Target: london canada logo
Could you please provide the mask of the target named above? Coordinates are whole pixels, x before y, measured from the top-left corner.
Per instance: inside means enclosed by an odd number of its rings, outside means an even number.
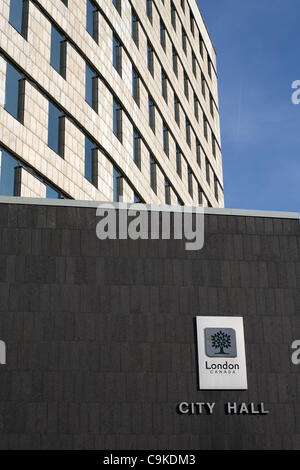
[[[236,333],[234,329],[230,328],[205,328],[204,332],[205,334],[205,343],[206,355],[209,357],[228,358],[232,358],[237,357],[236,337]]]

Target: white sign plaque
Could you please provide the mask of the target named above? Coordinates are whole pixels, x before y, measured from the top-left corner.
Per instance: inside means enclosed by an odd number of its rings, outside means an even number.
[[[199,386],[200,390],[248,390],[247,377],[244,336],[243,317],[199,317],[197,319],[197,336],[198,356],[199,378]]]

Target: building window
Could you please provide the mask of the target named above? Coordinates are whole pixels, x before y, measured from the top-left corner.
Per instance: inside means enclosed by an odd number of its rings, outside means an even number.
[[[199,140],[197,138],[196,141],[196,158],[198,166],[201,168],[201,145]]]
[[[191,169],[188,165],[188,191],[191,197],[193,198],[193,174]]]
[[[208,73],[210,78],[212,78],[212,63],[210,57],[208,57],[207,63],[208,69]]]
[[[166,53],[166,28],[164,23],[161,18],[160,21],[160,42],[163,49]]]
[[[62,3],[67,7],[68,7],[68,0],[61,0]]]
[[[7,152],[0,148],[0,196],[15,196],[15,169],[18,165],[18,161]]]
[[[175,120],[178,126],[180,126],[180,113],[179,104],[179,100],[176,94],[174,94],[174,114]]]
[[[148,113],[149,125],[154,133],[155,133],[155,105],[152,99],[152,98],[149,97],[148,102]]]
[[[169,155],[169,130],[165,122],[163,120],[163,146],[164,152],[165,152],[168,157]]]
[[[154,75],[154,51],[151,43],[148,40],[147,47],[147,65],[148,69],[153,77]]]
[[[173,45],[172,52],[173,68],[174,74],[175,72],[176,77],[178,77],[178,55],[176,50],[174,46]]]
[[[98,77],[96,72],[87,64],[86,65],[86,75],[85,94],[85,98],[87,102],[95,111],[96,112],[98,112]]]
[[[197,77],[197,63],[195,54],[193,51],[192,56],[192,67],[193,73],[196,79]]]
[[[198,203],[199,205],[203,205],[203,192],[202,188],[200,184],[198,184]]]
[[[122,50],[121,43],[118,37],[114,34],[113,35],[113,65],[115,69],[116,69],[120,76],[122,76]]]
[[[98,43],[98,11],[96,6],[91,0],[87,0],[86,17],[86,29],[93,39]]]
[[[210,185],[210,164],[206,156],[206,179],[208,184]]]
[[[171,3],[170,7],[171,11],[171,22],[174,29],[176,32],[176,16],[177,14],[175,6],[172,0]]]
[[[20,34],[25,38],[26,38],[27,32],[27,28],[28,12],[27,3],[24,2],[24,0],[10,0],[9,21],[9,22],[18,32]]]
[[[53,199],[67,199],[67,198],[61,191],[57,190],[52,186],[46,183],[46,198]]]
[[[186,116],[186,140],[189,147],[191,147],[191,125],[189,120]]]
[[[61,75],[65,78],[66,74],[66,45],[65,38],[57,29],[53,24],[51,30],[51,48],[50,63],[53,68]]]
[[[97,183],[97,178],[98,174],[97,169],[97,147],[95,143],[87,137],[85,137],[85,178],[96,187],[98,186]]]
[[[218,202],[219,200],[219,196],[218,185],[218,181],[216,176],[214,176],[214,187],[215,197]]]
[[[150,154],[150,186],[155,193],[157,192],[156,167],[156,162],[152,154]]]
[[[185,0],[181,0],[181,7],[183,11],[184,13],[185,11]]]
[[[137,130],[133,127],[133,159],[135,163],[140,170],[141,167],[141,137]]]
[[[46,197],[65,199],[69,198],[60,191],[56,189],[46,181],[37,173],[32,169],[4,150],[0,148],[0,196],[20,196],[20,182],[16,176],[16,170],[23,168],[28,172],[32,174],[35,178],[43,183],[46,187]]]
[[[138,48],[139,46],[139,22],[138,17],[134,9],[132,7],[131,20],[131,30],[132,38],[135,43]]]
[[[140,105],[140,81],[138,73],[134,66],[132,66],[132,95],[135,101],[138,106]]]
[[[64,156],[64,116],[60,109],[55,106],[52,102],[49,102],[48,121],[48,146],[55,152],[63,158]]]
[[[122,195],[121,180],[122,178],[120,173],[114,166],[113,173],[113,201],[118,203]]]
[[[216,140],[214,135],[212,131],[212,152],[215,159],[216,157]]]
[[[146,14],[148,18],[152,25],[153,16],[152,18],[152,0],[145,0],[146,4]]]
[[[202,58],[203,58],[204,52],[204,43],[203,38],[200,32],[199,33],[199,50]]]
[[[203,129],[204,135],[206,140],[208,141],[208,122],[206,117],[204,113],[203,114]]]
[[[6,68],[6,73],[5,96],[5,100],[4,109],[10,113],[13,117],[23,123],[24,101],[24,88],[25,80],[17,69],[8,62],[7,61]]]
[[[122,0],[112,0],[112,2],[119,14],[121,15],[122,11],[121,12],[122,4],[121,6]]]
[[[206,96],[206,83],[205,78],[203,72],[201,75],[201,86],[202,94],[205,100]]]
[[[212,117],[214,117],[214,102],[213,97],[210,91],[210,112]]]
[[[185,30],[183,26],[182,27],[182,47],[185,54],[187,55],[187,35]]]
[[[134,192],[134,203],[137,204],[141,203],[142,201],[140,197],[137,193]]]
[[[114,98],[113,101],[113,131],[116,137],[122,142],[122,109],[120,104],[119,101]]]
[[[161,77],[162,91],[162,95],[167,104],[168,101],[168,81],[167,76],[164,70],[162,68]]]
[[[178,175],[182,178],[182,156],[180,148],[177,145],[176,148],[176,170]]]
[[[171,189],[170,182],[165,177],[164,187],[165,185],[165,204],[170,205],[171,203]]]
[[[195,34],[195,22],[194,17],[191,11],[190,12],[190,27],[193,37]]]
[[[184,92],[187,99],[188,101],[189,99],[189,81],[187,73],[184,70]]]
[[[194,114],[197,121],[199,121],[199,101],[197,96],[195,92],[194,93]]]

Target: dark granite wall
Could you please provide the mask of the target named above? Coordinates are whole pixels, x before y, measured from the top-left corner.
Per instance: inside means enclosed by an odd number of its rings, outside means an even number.
[[[99,241],[95,235],[95,209],[30,205],[0,204],[0,339],[7,343],[7,364],[0,366],[0,448],[9,449],[193,449],[300,448],[300,366],[291,365],[291,342],[300,337],[300,228],[298,220],[212,215],[205,215],[205,247],[202,251],[186,252],[182,241]],[[198,392],[194,319],[198,315],[244,316],[249,391]],[[264,403],[271,414],[264,416],[225,416],[223,406],[227,401]],[[180,401],[217,403],[214,416],[183,416],[177,414],[176,407]]]

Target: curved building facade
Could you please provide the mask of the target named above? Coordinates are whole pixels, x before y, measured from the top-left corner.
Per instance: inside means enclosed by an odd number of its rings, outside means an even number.
[[[2,0],[0,7],[1,19],[0,52],[0,107],[1,195],[36,197],[58,197],[82,200],[118,200],[155,203],[198,205],[224,207],[216,64],[216,55],[195,0]]]

